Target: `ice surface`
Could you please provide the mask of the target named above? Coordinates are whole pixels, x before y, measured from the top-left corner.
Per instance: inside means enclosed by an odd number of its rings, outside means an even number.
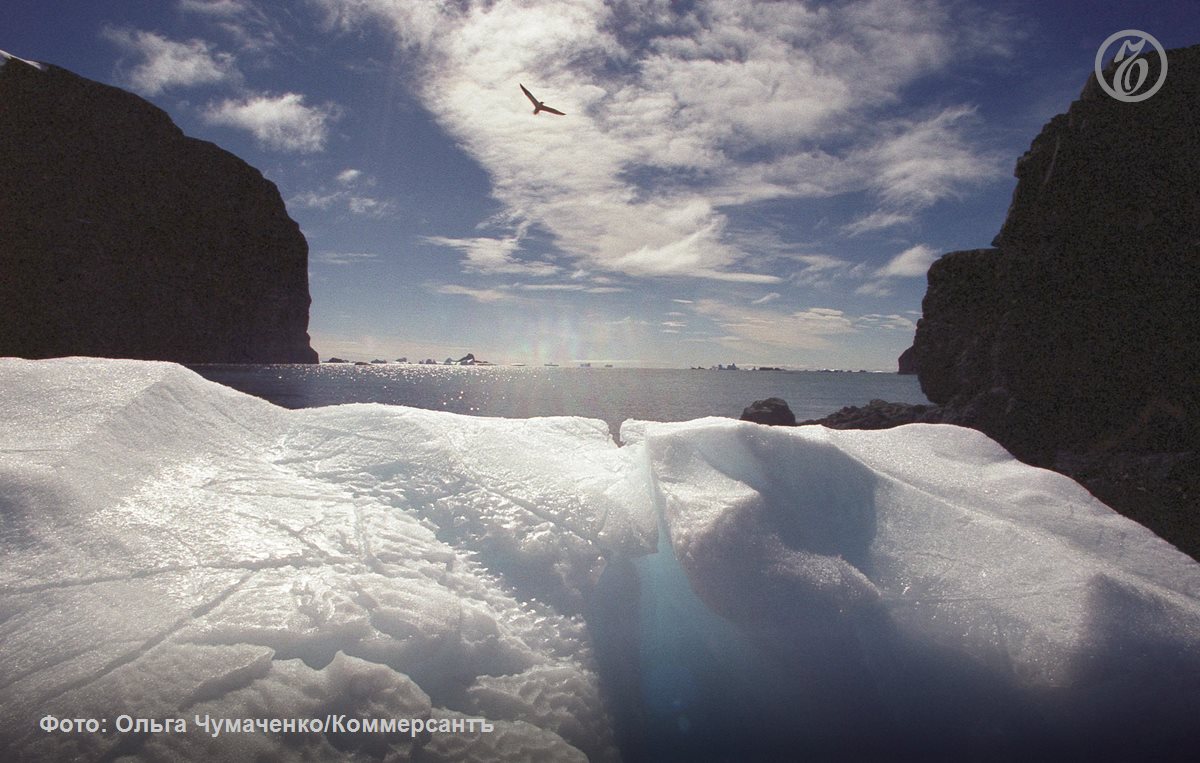
[[[817,751],[829,752],[822,735],[858,740],[869,755],[907,746],[926,751],[932,737],[953,758],[1027,747],[1074,754],[1120,750],[1145,754],[1200,736],[1190,710],[1200,701],[1200,566],[1138,525],[1114,513],[1066,477],[1020,464],[980,432],[948,426],[914,425],[883,431],[835,431],[819,427],[773,428],[716,418],[677,424],[626,423],[621,436],[631,447],[644,449],[675,555],[700,601],[746,633],[747,667],[767,677],[751,690],[760,702],[773,672],[793,675],[796,684],[771,687],[775,702],[769,720],[782,725],[802,719],[824,727],[819,733],[788,735],[789,745],[801,738]],[[706,672],[712,655],[700,654],[696,673]]]
[[[626,422],[618,448],[602,422],[571,418],[497,420],[370,404],[290,411],[226,389],[173,364],[85,359],[0,362],[0,746],[19,758],[192,759],[604,760],[618,757],[654,759],[917,755],[957,759],[1112,754],[1151,759],[1200,740],[1193,715],[1200,699],[1200,566],[1059,475],[1021,465],[983,435],[955,427],[916,425],[876,433],[764,427],[717,418],[674,424]],[[202,734],[192,718],[312,718],[328,714],[368,718],[490,719],[496,730],[486,734]],[[188,720],[187,734],[117,734],[111,727],[117,715]],[[45,734],[36,723],[44,715],[108,718],[107,734]]]
[[[170,757],[252,756],[278,743],[270,735],[186,736],[120,742],[119,735],[46,735],[35,727],[38,717],[148,717],[308,717],[334,711],[370,717],[479,717],[505,721],[503,734],[479,734],[469,753],[482,761],[513,749],[577,750],[599,760],[616,755],[580,610],[582,592],[601,571],[606,553],[643,553],[655,547],[657,530],[647,486],[600,422],[575,419],[502,421],[366,405],[291,412],[221,387],[173,364],[72,359],[51,361],[0,361],[0,542],[5,558],[0,570],[0,736],[15,749],[49,756],[63,744],[86,759],[119,752]],[[315,756],[344,743],[322,737],[291,740]],[[405,735],[368,751],[406,756],[414,741]],[[348,681],[366,698],[346,697]]]

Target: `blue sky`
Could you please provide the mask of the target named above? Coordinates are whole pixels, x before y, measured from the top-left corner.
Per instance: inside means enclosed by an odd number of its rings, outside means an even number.
[[[1123,28],[1145,29],[1169,48],[1200,43],[1200,5],[1195,2],[946,2],[914,0],[822,3],[715,0],[631,1],[185,0],[60,3],[6,0],[0,49],[138,92],[162,108],[190,135],[215,142],[260,168],[279,188],[310,244],[311,333],[320,357],[440,359],[469,353],[499,362],[583,362],[680,367],[726,363],[894,370],[896,356],[910,344],[930,262],[949,250],[987,246],[999,228],[1011,197],[1014,164],[1047,119],[1077,98],[1102,41]],[[568,115],[533,114],[517,83]]]

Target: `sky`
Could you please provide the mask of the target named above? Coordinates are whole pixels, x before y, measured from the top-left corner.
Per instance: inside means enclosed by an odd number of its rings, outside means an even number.
[[[1003,222],[1014,186],[1013,166],[1046,121],[1078,97],[1104,40],[1121,29],[1144,29],[1169,48],[1200,43],[1200,3],[899,0],[831,3],[745,0],[290,0],[120,0],[92,3],[5,0],[0,49],[136,92],[166,111],[188,135],[214,142],[249,162],[275,183],[310,244],[311,335],[318,354],[356,360],[474,356],[500,363],[610,363],[617,366],[682,367],[724,364],[891,370],[912,340],[930,263],[946,252],[988,246]],[[519,85],[566,115],[535,114]]]

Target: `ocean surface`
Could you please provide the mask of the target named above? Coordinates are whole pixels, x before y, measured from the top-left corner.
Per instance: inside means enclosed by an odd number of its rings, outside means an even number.
[[[787,401],[798,420],[819,418],[848,405],[863,405],[874,399],[910,403],[927,403],[915,376],[879,373],[795,371],[728,371],[657,369],[551,367],[379,365],[364,366],[327,364],[319,365],[199,365],[192,368],[206,378],[291,409],[351,403],[375,402],[493,417],[581,416],[605,420],[615,435],[623,420],[684,421],[708,416],[739,417],[744,408],[756,400],[777,396]]]

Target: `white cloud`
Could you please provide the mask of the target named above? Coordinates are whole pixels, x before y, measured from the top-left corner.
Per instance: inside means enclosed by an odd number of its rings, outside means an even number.
[[[770,199],[823,196],[863,190],[873,193],[892,216],[901,216],[959,192],[996,169],[965,137],[972,124],[970,107],[950,105],[931,115],[915,113],[901,101],[901,92],[917,80],[943,72],[981,50],[998,50],[982,43],[1000,31],[979,13],[966,26],[953,5],[871,1],[823,6],[747,0],[698,0],[685,6],[660,2],[636,7],[590,0],[569,3],[461,2],[453,4],[398,3],[387,0],[313,0],[326,11],[329,29],[352,31],[380,23],[420,68],[410,81],[439,124],[487,171],[507,217],[521,224],[538,224],[580,268],[643,277],[682,276],[749,283],[776,283],[769,256],[757,257],[727,225],[730,208]],[[533,116],[516,83],[568,113],[568,117]]]
[[[771,292],[757,299],[753,300],[751,304],[758,305],[767,303],[778,299],[782,296],[776,292]]]
[[[126,53],[144,59],[123,75],[122,79],[134,90],[144,95],[155,96],[172,87],[188,87],[232,81],[240,79],[233,55],[216,51],[210,43],[199,39],[177,42],[153,32],[111,27],[105,27],[101,35],[118,46]]]
[[[180,11],[219,17],[236,17],[245,14],[248,10],[247,4],[241,0],[179,0],[178,7]]]
[[[315,253],[312,257],[313,262],[332,265],[342,265],[359,264],[377,261],[379,259],[379,255],[375,253],[363,252],[341,252],[324,251]]]
[[[310,106],[305,104],[303,95],[289,92],[278,96],[258,95],[242,99],[231,99],[209,106],[204,113],[204,119],[211,124],[233,127],[250,131],[264,147],[281,151],[305,153],[313,153],[322,151],[328,138],[331,123],[339,117],[341,111],[332,104]]]
[[[842,227],[842,231],[847,235],[853,237],[869,232],[873,232],[911,223],[914,219],[914,215],[902,213],[878,210],[861,217]]]
[[[325,189],[301,192],[288,199],[288,205],[328,211],[336,207],[341,207],[354,216],[376,219],[384,219],[396,213],[398,206],[394,200],[377,198],[350,190],[348,187],[359,185],[374,185],[372,181],[357,169],[345,169],[334,178],[338,184],[347,188],[331,191]]]
[[[546,283],[544,284],[516,284],[510,287],[527,291],[585,291],[586,287],[582,284],[564,283]]]
[[[390,216],[396,211],[396,205],[393,201],[358,195],[350,195],[347,200],[348,207],[351,213],[358,216],[380,219]]]
[[[871,281],[858,286],[855,290],[855,294],[865,296],[870,296],[883,297],[890,296],[894,290],[887,281]]]
[[[344,198],[344,194],[339,192],[324,194],[313,191],[308,191],[300,193],[288,200],[289,204],[324,210],[330,209],[335,203]]]
[[[538,261],[517,260],[514,256],[520,244],[520,235],[515,235],[510,237],[498,238],[486,237],[458,238],[434,236],[425,237],[424,240],[434,245],[456,249],[466,254],[463,271],[477,273],[525,274],[531,276],[546,276],[558,273],[561,269],[549,263]]]
[[[831,345],[827,337],[857,333],[855,322],[840,310],[829,308],[811,308],[801,311],[787,312],[762,308],[747,308],[710,299],[696,301],[694,308],[696,313],[714,320],[729,333],[724,339],[732,337],[764,347],[797,350],[826,349]]]
[[[880,277],[921,277],[925,275],[932,264],[938,257],[938,252],[929,246],[922,244],[918,244],[905,250],[894,257],[877,272]]]
[[[787,280],[798,286],[814,288],[828,288],[835,280],[854,274],[853,270],[855,266],[848,261],[839,258],[821,254],[810,254],[796,255],[785,255],[785,260],[801,263],[802,267],[789,275]]]
[[[935,116],[922,120],[900,120],[888,125],[887,135],[880,141],[861,152],[861,161],[874,168],[869,185],[885,202],[901,209],[923,209],[942,199],[956,196],[961,188],[978,184],[981,180],[997,176],[1000,164],[996,155],[978,152],[968,145],[963,136],[962,125],[975,119],[975,109],[968,106],[957,106],[944,109]]]
[[[251,0],[179,0],[176,7],[182,13],[192,14],[212,29],[220,32],[236,44],[241,53],[248,54],[263,63],[263,56],[282,47],[281,43],[290,37],[280,25]]]
[[[910,319],[898,314],[890,314],[886,315],[876,314],[868,314],[859,317],[859,323],[867,327],[888,330],[898,330],[908,332],[914,331],[917,325]]]
[[[437,286],[432,290],[441,294],[466,296],[483,303],[492,303],[513,300],[517,298],[511,292],[495,289],[477,289],[459,285],[447,284]]]
[[[858,265],[852,272],[861,277],[868,277],[871,279],[856,288],[854,292],[858,295],[884,297],[893,294],[892,279],[921,277],[925,275],[934,261],[939,256],[937,250],[924,244],[917,244],[897,254],[883,266],[873,271],[868,271]]]

